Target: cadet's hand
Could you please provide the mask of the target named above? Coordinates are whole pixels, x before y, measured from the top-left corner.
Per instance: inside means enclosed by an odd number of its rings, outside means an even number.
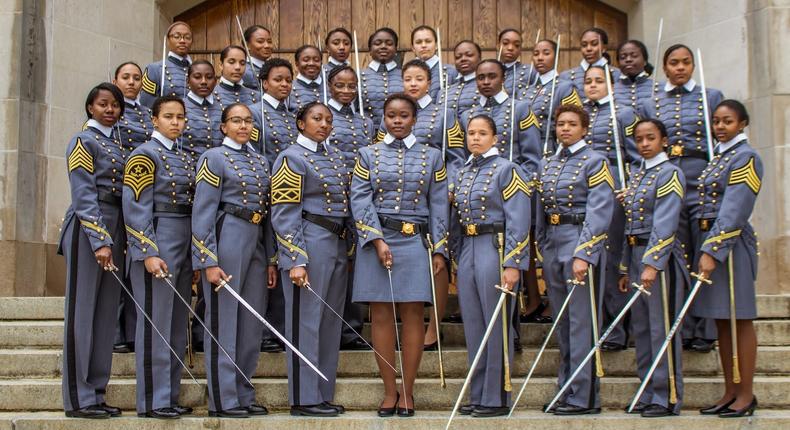
[[[198,270],[194,271],[193,270],[192,283],[193,285],[197,285],[200,281],[200,271]]]
[[[618,281],[618,287],[619,291],[623,293],[627,293],[629,290],[630,280],[628,276],[626,275],[622,275]]]
[[[711,255],[706,253],[702,253],[698,265],[698,273],[706,279],[710,279],[711,273],[715,270],[716,266],[716,261]]]
[[[232,278],[226,274],[219,266],[213,266],[206,269],[206,277],[209,282],[214,285],[220,285],[220,282],[223,281],[227,282]]]
[[[373,242],[375,248],[379,259],[381,264],[386,268],[391,268],[393,263],[392,255],[390,249],[383,239],[375,239]]]
[[[162,278],[166,276],[168,272],[168,268],[165,262],[161,258],[154,256],[145,258],[144,265],[148,273],[153,275],[158,278]]]
[[[267,288],[269,289],[273,289],[276,287],[277,283],[278,275],[277,266],[273,265],[269,265],[268,267],[267,265],[267,273],[268,277],[267,282]]]
[[[520,272],[518,269],[509,267],[504,269],[501,279],[501,283],[502,287],[507,289],[508,291],[512,291],[515,285],[519,282]]]
[[[624,204],[625,196],[626,198],[627,188],[622,188],[624,189],[616,190],[616,197],[618,201],[619,201],[621,205]]]
[[[291,282],[295,285],[300,287],[304,287],[307,282],[308,284],[308,275],[305,266],[297,266],[299,267],[294,267],[289,270],[289,275]]]
[[[441,271],[446,270],[446,265],[444,256],[438,254],[434,254],[432,258],[433,272],[434,276],[438,275]]]
[[[658,271],[655,267],[649,265],[645,265],[645,267],[642,272],[641,276],[641,280],[642,285],[645,289],[650,290],[652,286],[656,279]]]
[[[574,258],[572,266],[573,275],[577,281],[584,281],[587,275],[588,267],[589,267],[589,263],[579,258]]]
[[[95,257],[98,264],[105,270],[110,270],[115,266],[112,262],[112,252],[110,246],[104,246],[95,251]]]
[[[455,195],[452,191],[448,193],[448,199],[449,203],[453,203],[455,200]]]

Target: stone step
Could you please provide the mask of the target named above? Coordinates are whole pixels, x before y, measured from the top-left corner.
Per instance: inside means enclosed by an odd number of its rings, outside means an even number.
[[[59,320],[43,320],[41,321],[0,321],[0,348],[61,348],[63,340],[63,322]],[[760,346],[790,346],[790,319],[786,320],[755,320],[755,326]],[[544,340],[551,326],[550,324],[538,324],[521,324],[521,341],[523,346],[540,346]],[[465,345],[463,324],[443,324],[442,329],[444,336],[443,345],[448,347]],[[366,324],[362,334],[370,340],[369,324]],[[556,346],[556,337],[552,337],[549,346]]]
[[[14,380],[0,380],[0,411],[31,411],[58,410],[62,408],[61,379],[18,379]],[[380,378],[340,378],[337,383],[335,401],[352,410],[374,411],[378,406],[384,389]],[[450,410],[464,381],[459,378],[446,379],[447,389],[441,389],[437,379],[418,379],[415,384],[415,401],[420,409]],[[790,409],[790,376],[755,377],[754,386],[755,393],[762,407]],[[723,391],[723,381],[719,378],[688,377],[684,379],[685,395],[685,406],[689,408],[705,407],[718,399]],[[638,387],[638,379],[631,377],[604,377],[601,382],[602,405],[606,408],[622,408],[628,404]],[[288,384],[285,378],[256,379],[252,380],[256,387],[257,399],[262,404],[276,408],[288,407]],[[520,406],[530,408],[538,408],[551,399],[556,390],[556,378],[539,377],[531,379]],[[123,409],[135,409],[135,379],[112,379],[108,387],[107,402]],[[207,403],[207,389],[204,379],[199,379],[199,385],[186,378],[182,383],[181,402],[185,406],[204,407]],[[520,389],[523,379],[517,378],[513,380],[514,391]]]
[[[52,320],[63,319],[64,313],[64,297],[0,297],[0,320]],[[774,318],[790,318],[790,294],[770,295],[757,295],[757,306],[759,318],[763,319]],[[448,301],[447,314],[458,311],[457,296],[451,295]]]
[[[0,350],[0,378],[56,378],[61,376],[62,360],[62,351],[53,349],[42,350],[30,349]],[[338,369],[339,377],[373,377],[379,374],[374,355],[371,351],[341,351]],[[759,346],[756,371],[758,375],[790,375],[790,346]],[[685,376],[711,376],[721,374],[718,354],[714,352],[703,354],[683,351],[683,368]],[[602,353],[605,373],[611,376],[633,376],[636,365],[634,348],[624,351]],[[261,353],[255,377],[287,377],[285,353]],[[455,348],[443,351],[443,361],[446,378],[464,378],[468,370],[466,350]],[[135,377],[135,354],[127,354],[115,354],[112,368],[114,377]],[[546,348],[533,376],[556,376],[556,364],[559,360],[559,350]],[[511,366],[513,375],[524,376],[530,369],[538,352],[538,348],[529,348],[517,355]],[[438,352],[429,351],[424,353],[419,372],[420,377],[439,377]],[[205,377],[204,353],[196,353],[192,373],[199,377]]]
[[[274,428],[284,430],[303,430],[307,429],[326,430],[414,430],[416,424],[421,429],[444,429],[451,411],[428,411],[418,410],[416,416],[409,419],[393,418],[379,419],[370,411],[350,412],[336,418],[318,418],[292,417],[286,412],[278,412],[267,416],[247,419],[222,419],[203,416],[184,417],[176,421],[168,421],[136,418],[132,412],[125,412],[124,416],[109,420],[85,420],[65,418],[62,412],[10,413],[0,413],[0,430],[105,430],[110,422],[115,430],[158,430],[163,429],[196,430],[210,429],[219,430],[257,430],[261,428]],[[538,428],[542,430],[600,430],[623,429],[646,430],[675,430],[679,428],[703,428],[707,430],[727,430],[735,428],[747,428],[751,430],[772,430],[790,427],[790,411],[758,409],[756,416],[746,419],[726,420],[713,416],[703,416],[692,410],[685,411],[679,416],[661,419],[646,419],[613,410],[607,410],[599,415],[576,417],[561,417],[534,411],[519,411],[511,418],[497,418],[481,419],[459,416],[454,419],[452,428],[462,430],[482,429],[500,430],[504,428]]]

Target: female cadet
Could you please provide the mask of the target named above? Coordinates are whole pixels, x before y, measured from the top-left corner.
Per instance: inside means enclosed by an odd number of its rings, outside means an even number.
[[[259,153],[265,154],[267,161],[273,164],[278,154],[293,142],[297,135],[295,127],[295,115],[287,109],[286,104],[292,88],[293,72],[291,64],[286,60],[278,58],[272,58],[263,65],[260,76],[265,92],[261,101],[250,108],[255,118],[257,127],[252,134],[258,134],[261,129],[255,148]],[[256,140],[254,135],[252,141]]]
[[[142,71],[139,65],[133,62],[125,62],[116,68],[113,83],[123,92],[125,106],[123,114],[117,124],[120,133],[119,138],[128,151],[132,151],[138,146],[148,141],[153,131],[153,127],[149,109],[140,103],[139,98],[142,87]]]
[[[178,20],[169,26],[166,33],[167,47],[168,51],[164,66],[161,61],[149,64],[145,68],[142,79],[141,103],[150,108],[155,100],[162,95],[174,95],[183,98],[187,93],[187,80],[188,68],[192,61],[189,53],[193,39],[192,30],[188,24]],[[163,80],[162,75],[163,70],[165,75]],[[164,83],[164,89],[160,86]]]
[[[348,59],[350,55],[352,47],[352,35],[347,29],[340,27],[329,31],[325,39],[325,45],[328,55],[328,62],[323,66],[327,77],[334,68],[340,66],[349,66],[350,64]]]
[[[437,66],[440,64],[441,47],[437,47],[437,36],[436,32],[432,27],[425,25],[421,25],[412,30],[411,37],[412,50],[417,59],[424,61],[430,69],[430,86],[429,93],[432,99],[437,101],[444,96],[440,94],[442,82],[446,85],[455,79],[458,74],[457,70],[451,65],[445,64],[441,68]],[[444,74],[440,81],[440,68]]]
[[[351,184],[351,207],[359,240],[354,275],[354,301],[371,303],[372,337],[375,347],[387,361],[377,357],[379,370],[384,382],[384,398],[378,411],[379,416],[392,416],[396,410],[399,416],[414,415],[413,387],[422,354],[425,330],[423,323],[424,306],[431,303],[430,276],[445,270],[447,232],[448,200],[447,175],[439,150],[418,142],[412,131],[416,115],[416,103],[406,95],[396,94],[388,97],[384,105],[385,126],[389,132],[381,143],[361,149]],[[395,363],[396,318],[395,309],[396,303],[403,323],[400,340],[403,359],[402,391],[396,390],[396,373],[387,365]]]
[[[517,86],[515,95],[518,99],[531,84],[536,76],[536,73],[533,66],[524,64],[520,62],[522,51],[522,36],[519,30],[508,28],[501,31],[498,36],[498,43],[497,50],[500,54],[498,60],[502,62],[505,68],[505,75],[503,87],[511,96],[514,94],[513,89],[514,81]]]
[[[450,80],[450,86],[447,97],[449,109],[454,111],[457,117],[462,113],[472,107],[477,101],[477,97],[479,94],[475,77],[477,67],[481,60],[482,56],[480,47],[474,42],[470,40],[463,40],[455,46],[454,51],[455,67],[458,73],[454,81]],[[444,94],[440,94],[440,103],[444,103]]]
[[[101,83],[89,92],[85,104],[88,120],[85,128],[69,142],[66,153],[69,182],[72,202],[64,217],[58,252],[66,257],[66,278],[62,392],[64,408],[67,417],[91,418],[104,418],[121,415],[120,409],[106,405],[104,395],[111,371],[113,341],[121,288],[113,276],[104,272],[123,268],[126,237],[123,226],[121,200],[123,171],[127,153],[113,132],[113,128],[124,111],[123,93],[111,83]]]
[[[387,27],[377,29],[369,38],[368,45],[372,59],[367,68],[361,71],[362,87],[362,97],[366,116],[370,117],[374,125],[380,124],[382,119],[384,102],[389,95],[401,92],[403,88],[400,68],[395,59],[397,54],[398,36],[395,31]]]
[[[560,76],[561,80],[570,81],[584,99],[583,87],[584,83],[584,74],[591,65],[597,65],[602,66],[608,63],[615,80],[619,80],[620,71],[611,64],[610,56],[606,51],[608,40],[608,34],[602,29],[595,27],[583,31],[580,42],[580,50],[583,58],[579,66],[562,72]]]
[[[585,73],[584,91],[587,97],[583,107],[590,117],[590,124],[585,138],[592,148],[607,159],[609,169],[614,178],[615,189],[620,189],[625,185],[620,183],[614,133],[612,114],[610,107],[611,94],[608,92],[605,69],[601,66],[591,65]],[[602,316],[603,326],[608,326],[620,312],[630,296],[618,289],[618,267],[623,249],[623,238],[624,214],[622,206],[617,205],[614,209],[608,235],[606,282],[602,287],[603,291]],[[624,175],[629,164],[638,162],[640,157],[633,139],[633,131],[638,118],[629,106],[615,106],[618,130],[617,130],[624,171]],[[626,318],[614,330],[608,339],[601,346],[602,351],[627,349],[628,339],[627,329],[628,323]]]
[[[305,105],[314,101],[324,101],[324,81],[321,75],[322,69],[322,55],[318,48],[312,45],[303,45],[296,50],[295,57],[295,63],[298,73],[296,78],[293,83],[293,87],[289,101],[289,108],[295,112],[299,110]]]
[[[256,368],[260,344],[249,340],[261,338],[261,323],[241,306],[229,292],[215,290],[223,280],[256,310],[264,309],[266,298],[264,284],[271,290],[277,283],[277,267],[267,265],[274,253],[270,221],[268,216],[269,168],[265,158],[251,149],[249,144],[254,122],[250,109],[242,104],[232,104],[223,110],[221,130],[225,136],[221,146],[209,149],[198,159],[192,223],[192,262],[194,269],[202,271],[202,283],[207,309],[205,321],[223,347],[233,355],[233,359],[247,378],[251,378]],[[221,353],[206,332],[204,340],[210,416],[235,418],[268,414],[266,408],[255,403],[255,390],[241,377],[228,357]]]
[[[688,268],[698,259],[702,244],[697,242],[700,236],[695,234],[690,220],[692,212],[699,207],[698,195],[699,177],[708,163],[709,155],[706,146],[706,130],[702,98],[702,89],[692,78],[695,67],[694,58],[690,48],[684,45],[678,44],[669,47],[664,53],[663,62],[664,72],[668,79],[664,85],[660,85],[655,96],[655,105],[651,105],[651,116],[665,123],[669,137],[669,156],[671,161],[682,169],[686,178],[686,201],[678,233],[678,238],[685,248]],[[716,334],[716,324],[710,319],[699,319],[691,315],[684,321],[683,335],[685,348],[698,352],[708,352],[712,349]],[[717,106],[723,97],[721,92],[712,88],[706,88],[706,95],[709,107]]]
[[[624,293],[628,292],[631,281],[639,283],[656,294],[641,296],[632,308],[632,325],[636,348],[638,375],[643,381],[665,339],[670,326],[676,318],[682,303],[684,286],[689,282],[682,249],[676,235],[684,198],[685,178],[679,168],[668,161],[665,149],[669,141],[663,123],[654,119],[640,120],[635,127],[636,142],[639,153],[644,160],[641,166],[631,177],[626,190],[617,196],[625,207],[625,246],[620,265],[620,290]],[[661,417],[680,413],[683,391],[680,335],[677,335],[632,412],[639,413],[644,417]]]
[[[754,281],[757,275],[758,261],[758,241],[749,220],[762,183],[763,169],[761,158],[749,143],[743,129],[749,125],[749,116],[744,106],[736,100],[723,100],[713,112],[712,126],[718,142],[715,156],[701,174],[699,188],[695,195],[701,203],[692,220],[692,227],[700,247],[698,262],[699,272],[714,283],[710,286],[703,286],[691,309],[692,314],[698,317],[715,319],[718,332],[718,347],[725,380],[725,392],[713,406],[699,410],[703,414],[716,414],[724,418],[751,416],[758,404],[753,392],[753,381],[757,348],[757,339],[752,320],[757,317]],[[739,366],[740,383],[733,383],[734,365]]]
[[[271,57],[273,49],[273,42],[271,32],[265,27],[256,24],[249,27],[245,30],[243,35],[249,50],[249,57],[251,61],[245,69],[242,81],[244,86],[257,92],[261,92],[261,85],[259,79],[259,74],[264,63]]]
[[[137,416],[167,419],[191,413],[192,409],[178,406],[182,370],[180,361],[171,358],[171,352],[164,340],[152,331],[154,326],[167,338],[166,342],[182,357],[187,343],[187,308],[174,294],[180,294],[184,300],[189,300],[194,276],[190,257],[192,196],[194,192],[194,160],[176,141],[184,130],[186,120],[184,102],[177,96],[166,96],[155,100],[152,111],[155,130],[150,140],[132,152],[125,166],[123,196],[123,210],[125,226],[128,236],[128,253],[131,262],[130,277],[136,300],[142,305],[151,322],[143,318],[137,318],[136,340]],[[172,277],[173,290],[166,282],[165,277]]]
[[[471,155],[454,184],[454,206],[463,236],[459,242],[458,289],[467,347],[471,351],[477,351],[491,318],[500,318],[492,313],[501,294],[494,286],[499,285],[512,291],[518,285],[521,270],[526,270],[529,265],[530,220],[532,187],[528,185],[529,179],[518,165],[501,156],[495,145],[498,137],[495,123],[491,117],[482,114],[472,118],[467,125],[467,145]],[[505,415],[509,412],[510,394],[504,390],[503,342],[508,341],[509,360],[513,360],[513,332],[503,341],[501,319],[490,337],[471,384],[470,403],[462,407],[460,413],[477,417],[491,417]],[[508,303],[510,315],[515,309],[515,299]],[[471,353],[468,358],[470,366],[474,357]]]
[[[630,40],[620,45],[617,50],[617,57],[621,72],[620,78],[614,82],[614,90],[615,100],[619,106],[629,106],[642,118],[649,117],[649,107],[652,103],[651,99],[655,86],[655,82],[651,77],[655,67],[648,62],[648,52],[646,46],[639,40]]]
[[[326,106],[314,101],[303,106],[297,114],[297,126],[299,133],[295,143],[280,153],[273,168],[272,209],[272,223],[278,243],[279,264],[284,282],[286,334],[295,346],[328,377],[329,381],[324,381],[295,354],[289,351],[287,355],[291,416],[334,416],[345,411],[342,406],[330,404],[334,397],[342,322],[326,305],[342,314],[345,301],[348,271],[347,264],[346,228],[351,215],[349,209],[349,187],[351,179],[340,150],[325,143],[332,128],[332,114]]]
[[[182,143],[195,159],[199,158],[206,150],[220,145],[224,137],[220,129],[222,110],[221,106],[212,93],[216,83],[216,79],[213,66],[207,60],[197,60],[190,66],[188,74],[188,82],[190,90],[185,100],[187,123],[184,134],[185,141]]]
[[[237,45],[229,45],[222,50],[220,54],[220,73],[221,75],[213,93],[215,99],[223,109],[233,103],[242,103],[249,106],[255,104],[259,97],[259,92],[248,88],[242,85],[242,79],[246,69],[247,59],[247,55],[245,49]]]
[[[572,287],[569,280],[586,283],[578,286],[568,305],[567,311],[557,323],[560,352],[558,385],[562,386],[579,366],[593,344],[593,312],[600,297],[600,288],[590,291],[589,268],[594,274],[594,284],[599,287],[604,279],[606,259],[605,244],[614,206],[613,189],[614,183],[606,157],[596,151],[584,140],[589,126],[589,116],[582,108],[572,105],[561,105],[556,112],[556,133],[562,147],[544,162],[540,174],[541,191],[537,210],[536,233],[539,247],[543,255],[543,273],[546,281],[554,319],[558,319],[559,304],[564,302]],[[559,415],[600,414],[599,383],[595,374],[595,363],[592,359],[574,380],[566,394],[555,405],[555,409],[545,411]]]

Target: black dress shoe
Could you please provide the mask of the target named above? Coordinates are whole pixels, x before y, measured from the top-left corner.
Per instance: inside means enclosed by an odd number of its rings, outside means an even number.
[[[629,411],[629,407],[630,405],[625,407],[624,410],[626,413],[633,414],[641,414],[641,412],[649,406],[649,404],[642,402],[638,402],[630,412]]]
[[[273,339],[267,339],[262,341],[260,350],[261,352],[274,353],[284,352],[285,350],[284,346],[279,342]]]
[[[138,413],[138,417],[144,417],[160,419],[177,419],[181,416],[174,408],[170,407],[166,407],[152,410],[144,413]]]
[[[122,415],[122,413],[121,409],[117,407],[111,406],[105,403],[98,405],[107,412],[112,417],[118,417]]]
[[[543,312],[546,308],[545,303],[541,302],[533,311],[527,314],[522,314],[518,317],[521,323],[536,323],[538,318],[541,317]]]
[[[721,405],[713,405],[699,410],[700,414],[705,415],[717,415],[727,409],[728,409],[731,404],[735,402],[736,398],[734,398],[729,401]]]
[[[494,407],[478,406],[474,408],[471,414],[473,417],[482,418],[492,417],[503,416],[508,414],[510,409],[507,407]]]
[[[331,402],[324,401],[322,404],[331,408],[334,408],[340,414],[345,414],[345,410],[344,406],[330,403]]]
[[[625,345],[621,345],[614,342],[610,342],[606,341],[601,344],[600,350],[603,351],[619,351],[624,350],[627,348]]]
[[[565,402],[561,401],[557,401],[550,410],[548,409],[549,405],[549,403],[545,403],[542,408],[543,413],[554,413],[558,407],[565,406],[566,404]]]
[[[396,397],[396,401],[392,407],[385,408],[381,406],[382,404],[383,406],[383,400],[382,402],[379,407],[377,413],[379,417],[391,417],[395,414],[396,410],[399,400],[399,392]]]
[[[446,322],[451,323],[457,324],[463,322],[461,314],[460,313],[455,313],[448,316],[445,320]]]
[[[246,408],[242,407],[237,407],[235,408],[226,410],[214,411],[209,411],[209,417],[234,418],[248,418],[250,415]]]
[[[172,410],[173,409],[181,415],[188,415],[193,413],[193,408],[185,406],[177,405],[171,406]]]
[[[410,417],[414,416],[415,412],[414,398],[412,397],[411,402],[407,402],[407,404],[405,408],[399,406],[400,404],[398,401],[397,414],[400,417]]]
[[[121,343],[113,345],[113,353],[129,353],[134,352],[134,342],[124,342],[126,343]]]
[[[193,350],[196,352],[204,352],[204,343],[202,342],[194,342],[193,345]]]
[[[316,404],[318,405],[296,406],[291,406],[290,413],[293,416],[324,417],[334,417],[338,415],[337,409],[327,406],[323,404]]]
[[[651,418],[660,417],[664,417],[674,415],[672,410],[661,405],[655,404],[651,404],[644,409],[641,413],[641,417]]]
[[[364,351],[371,350],[370,346],[361,339],[357,338],[341,345],[340,350]]]
[[[557,415],[577,415],[596,414],[600,414],[601,410],[600,408],[588,408],[567,404],[565,405],[559,406],[555,409],[554,414]]]
[[[542,324],[551,324],[555,321],[553,321],[553,317],[549,315],[539,315],[535,317],[533,322],[535,323]]]
[[[423,346],[423,350],[426,351],[437,351],[438,349],[438,341],[436,341],[430,344],[424,344]]]
[[[100,419],[110,418],[110,414],[104,409],[98,405],[93,405],[87,407],[76,410],[70,411],[65,411],[66,417],[75,418]]]
[[[269,411],[268,410],[265,406],[253,403],[245,407],[249,415],[254,416],[259,416],[268,415]]]
[[[728,408],[718,414],[719,418],[733,418],[748,417],[753,415],[758,403],[757,402],[756,395],[750,404],[743,408],[739,410],[735,410]]]
[[[699,339],[694,339],[691,343],[689,350],[700,353],[708,353],[713,349],[715,340]]]
[[[523,351],[523,347],[520,341],[520,338],[514,338],[514,352],[515,352],[519,353]]]
[[[474,409],[478,407],[478,405],[468,404],[466,405],[462,405],[459,409],[458,413],[461,415],[471,415]]]

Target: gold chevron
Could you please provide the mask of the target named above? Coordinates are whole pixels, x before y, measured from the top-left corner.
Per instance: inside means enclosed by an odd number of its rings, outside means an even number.
[[[253,127],[251,132],[250,135],[250,140],[254,142],[258,142],[260,137],[260,132],[257,127]]]
[[[157,84],[151,81],[148,75],[148,70],[146,69],[143,75],[142,80],[142,90],[151,95],[157,95]]]
[[[533,111],[530,110],[530,113],[527,117],[520,121],[519,125],[519,129],[521,130],[525,130],[532,126],[539,126],[539,123],[537,118]]]
[[[375,144],[379,143],[383,141],[386,134],[384,131],[380,130],[378,130],[375,137],[374,138],[373,144]]]
[[[284,157],[282,164],[275,175],[272,178],[272,205],[284,203],[299,203],[301,200],[302,186],[302,176],[294,172],[288,165],[287,157]]]
[[[363,167],[360,162],[360,158],[357,158],[357,160],[354,169],[354,174],[361,179],[362,179],[366,181],[370,179],[369,172],[369,170]]]
[[[601,183],[605,183],[609,184],[610,188],[614,189],[614,181],[609,169],[607,161],[602,161],[602,166],[600,170],[596,173],[588,178],[588,184],[589,188],[593,188]]]
[[[531,196],[532,192],[528,185],[526,183],[518,174],[515,167],[512,172],[512,178],[509,184],[505,188],[502,192],[503,198],[506,201],[512,197],[519,191],[524,192],[528,197]]]
[[[218,262],[216,255],[212,252],[204,245],[202,241],[199,241],[193,234],[192,238],[192,242],[194,246],[198,248],[201,254],[205,254],[206,255],[216,262]]]
[[[140,231],[137,231],[133,228],[128,225],[125,225],[125,228],[128,233],[139,240],[142,243],[147,244],[156,251],[159,251],[158,247],[153,240],[144,235],[144,233]]]
[[[635,114],[633,122],[629,125],[625,127],[625,136],[633,136],[634,134],[636,124],[639,122],[640,118],[636,115]]]
[[[134,193],[136,201],[139,201],[140,194],[148,187],[154,184],[155,170],[155,165],[154,161],[144,154],[138,154],[131,157],[126,164],[124,173],[123,184],[131,189]]]
[[[575,88],[573,88],[571,94],[562,99],[560,104],[563,105],[569,104],[571,105],[582,106],[582,101],[578,93]]]
[[[673,243],[675,239],[675,235],[674,234],[667,239],[663,240],[659,240],[659,243],[646,251],[643,258],[650,256],[650,255],[659,251]]]
[[[205,157],[201,166],[198,170],[196,177],[196,184],[203,181],[216,188],[218,188],[220,184],[220,177],[211,171],[208,165],[208,161]]]
[[[449,129],[447,131],[447,143],[448,147],[453,148],[464,148],[464,134],[458,121],[455,121],[454,125]]]
[[[684,194],[684,190],[679,180],[678,172],[675,170],[671,179],[665,184],[658,188],[657,193],[657,198],[660,198],[674,192],[683,200]]]
[[[68,158],[68,170],[71,172],[78,168],[82,168],[89,173],[94,173],[94,160],[92,155],[87,150],[82,143],[80,138],[77,138],[75,146]]]
[[[746,184],[751,189],[754,194],[758,193],[761,187],[761,180],[756,171],[755,166],[755,161],[754,157],[751,157],[747,164],[739,168],[732,171],[730,175],[730,179],[728,185],[734,185],[742,183]]]
[[[447,176],[446,166],[442,166],[442,168],[434,173],[434,176],[435,182],[440,182],[446,180]]]

